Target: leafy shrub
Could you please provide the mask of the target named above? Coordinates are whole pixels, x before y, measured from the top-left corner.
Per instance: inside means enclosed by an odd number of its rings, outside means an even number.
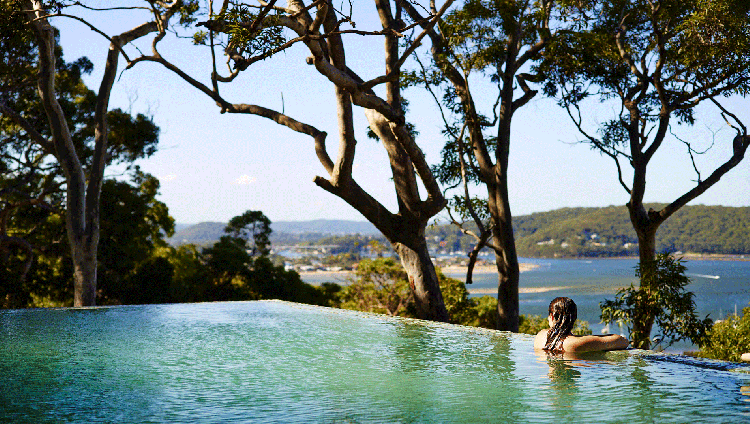
[[[366,259],[361,261],[357,270],[355,280],[349,285],[336,292],[332,292],[329,296],[338,296],[338,301],[332,304],[342,308],[386,314],[394,316],[415,317],[414,301],[409,287],[407,274],[393,258],[380,258],[374,260]],[[470,298],[464,282],[446,276],[438,269],[437,274],[444,302],[452,323],[469,326],[495,329],[498,317],[497,299],[491,296],[486,296]],[[521,315],[519,329],[520,333],[535,334],[548,326],[546,317]],[[577,321],[573,334],[581,335],[592,334],[587,321]]]
[[[540,331],[549,328],[549,324],[546,316],[544,317],[537,315],[521,315],[519,318],[519,333],[522,333],[536,335]],[[573,335],[590,335],[593,333],[587,321],[577,320],[572,331]]]
[[[374,260],[366,259],[361,261],[355,273],[355,278],[350,285],[343,288],[338,294],[338,303],[340,308],[379,313],[395,316],[414,317],[414,305],[413,296],[410,290],[407,275],[403,268],[391,258],[379,258]]]
[[[729,315],[725,320],[715,322],[708,332],[707,339],[696,356],[715,359],[734,361],[739,361],[742,354],[750,351],[750,307],[745,307],[742,312],[742,316],[734,315]]]
[[[711,320],[707,317],[703,320],[698,319],[695,309],[694,294],[684,289],[691,281],[685,274],[686,269],[681,258],[675,258],[667,254],[658,254],[653,262],[638,265],[636,273],[640,280],[640,285],[637,289],[632,285],[628,288],[618,290],[615,300],[606,300],[600,304],[602,321],[606,323],[621,322],[627,324],[634,347],[650,348],[650,334],[642,334],[640,328],[650,331],[652,322],[660,329],[662,342],[667,346],[685,339],[690,339],[693,343],[701,345],[711,324]]]

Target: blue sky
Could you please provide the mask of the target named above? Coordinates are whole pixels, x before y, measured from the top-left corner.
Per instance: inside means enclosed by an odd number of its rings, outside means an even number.
[[[261,210],[273,221],[324,219],[365,220],[356,210],[311,182],[316,175],[327,176],[315,155],[312,139],[260,117],[222,114],[210,99],[156,63],[142,63],[122,73],[113,90],[110,106],[152,115],[161,132],[159,151],[151,158],[138,162],[143,170],[156,176],[161,180],[160,200],[166,203],[178,223],[225,221],[248,210]],[[514,118],[509,175],[510,202],[514,216],[566,207],[624,205],[629,197],[619,184],[613,162],[583,144],[565,112],[541,94],[519,111]],[[336,114],[332,85],[303,61],[307,53],[301,44],[270,60],[257,63],[231,84],[223,84],[220,92],[234,103],[251,103],[275,109],[328,133],[328,152],[333,158],[338,149]],[[353,176],[361,186],[393,211],[396,201],[386,154],[381,144],[366,137],[367,122],[362,109],[354,107],[358,143]],[[649,170],[646,201],[672,202],[695,184],[696,175],[683,144],[672,139],[656,156]],[[97,91],[109,42],[77,21],[57,17],[53,22],[60,30],[66,61],[87,55],[96,68],[85,82]],[[711,108],[701,109],[697,125],[678,134],[693,141],[696,148],[708,147],[715,138],[716,145],[698,160],[704,179],[713,168],[731,155],[731,131]],[[440,133],[442,122],[435,104],[424,90],[410,89],[404,93],[411,103],[409,117],[420,133],[418,142],[430,163],[438,163],[443,140]],[[750,161],[745,160],[693,204],[750,206]],[[160,44],[160,54],[203,82],[209,84],[210,50],[171,35]],[[353,35],[345,38],[348,65],[366,79],[382,74],[382,38]],[[97,13],[75,11],[111,36],[131,28],[148,18],[132,11]],[[376,28],[371,2],[357,2],[354,17],[358,29]],[[477,75],[474,96],[487,107],[493,103],[496,90]],[[589,125],[608,118],[617,107],[609,104],[596,105],[585,116]],[[724,102],[750,125],[750,100],[731,98]],[[138,43],[143,52],[150,52],[149,43]],[[131,45],[125,49],[134,57],[138,53]],[[111,168],[108,173],[114,176],[119,170]],[[97,1],[102,6],[111,2]]]

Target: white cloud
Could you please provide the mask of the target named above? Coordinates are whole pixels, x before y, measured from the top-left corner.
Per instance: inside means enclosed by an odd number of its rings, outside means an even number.
[[[248,185],[256,181],[256,178],[245,174],[241,176],[235,180],[235,183],[239,185]]]
[[[161,181],[159,182],[168,182],[173,181],[178,177],[174,174],[167,174],[169,175],[160,176],[157,178]]]

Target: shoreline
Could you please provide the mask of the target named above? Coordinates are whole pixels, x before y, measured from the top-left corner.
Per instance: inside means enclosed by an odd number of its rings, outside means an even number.
[[[297,271],[301,277],[310,276],[330,277],[335,279],[337,281],[344,281],[354,276],[354,271],[338,271],[316,270],[314,271]],[[437,266],[435,267],[441,269],[444,274],[461,274],[465,275],[468,269],[468,266],[461,266],[453,265],[451,266],[441,267]],[[476,265],[474,268],[474,274],[497,274],[497,269],[495,265]],[[522,273],[538,268],[540,265],[528,263],[519,263],[519,271]]]
[[[519,271],[522,273],[530,271],[540,267],[540,265],[523,261],[523,259],[540,260],[548,259],[567,260],[638,260],[638,256],[615,256],[611,257],[540,257],[536,258],[526,257],[522,257],[519,263]],[[750,255],[707,254],[691,253],[676,255],[688,261],[698,261],[702,260],[713,261],[738,261],[743,262],[750,261]],[[301,277],[311,276],[324,277],[331,277],[333,282],[345,282],[354,276],[354,271],[343,270],[339,271],[317,270],[313,271],[297,271]],[[465,277],[468,267],[461,265],[451,265],[443,267],[436,265],[444,274],[456,275],[461,273]],[[497,274],[497,267],[493,264],[477,264],[474,268],[473,274]],[[566,286],[561,288],[550,288],[546,291],[568,288]],[[519,293],[526,293],[526,291],[519,291]]]
[[[671,254],[674,256],[685,259],[686,261],[695,260],[726,261],[750,261],[750,254],[725,254],[681,253],[677,255]],[[638,256],[562,256],[555,257],[551,256],[547,257],[521,257],[521,259],[543,260],[547,259],[566,260],[639,260]]]

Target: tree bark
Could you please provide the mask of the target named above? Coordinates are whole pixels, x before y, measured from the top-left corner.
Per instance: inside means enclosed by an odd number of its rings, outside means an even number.
[[[415,234],[413,238],[416,245],[411,246],[400,242],[394,242],[393,245],[408,276],[411,290],[414,295],[418,318],[435,321],[448,322],[450,318],[446,309],[439,285],[437,274],[429,255],[424,237],[424,228],[421,228],[420,234]]]
[[[655,244],[656,231],[663,220],[655,219],[659,214],[653,211],[646,211],[644,205],[640,202],[631,200],[627,205],[630,215],[631,223],[636,233],[639,244],[639,263],[641,267],[647,266],[654,262],[656,253]],[[631,342],[633,347],[643,349],[648,349],[652,346],[650,337],[655,317],[649,313],[649,305],[641,305],[641,307],[637,308],[633,317],[631,336]],[[641,278],[640,287],[648,293],[651,290]]]
[[[491,194],[489,206],[493,224],[492,229],[494,244],[499,249],[494,249],[498,274],[498,303],[497,307],[498,315],[497,330],[518,332],[519,323],[519,297],[518,292],[520,276],[520,272],[512,225],[512,219],[507,192],[507,188],[497,190]]]

